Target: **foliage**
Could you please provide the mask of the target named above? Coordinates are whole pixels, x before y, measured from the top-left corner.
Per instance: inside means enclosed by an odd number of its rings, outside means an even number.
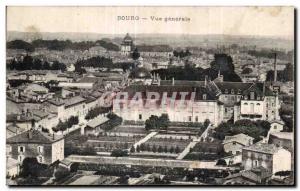
[[[129,151],[120,149],[116,149],[111,152],[111,156],[116,157],[121,157],[128,156],[128,152]]]
[[[35,50],[34,46],[27,42],[22,40],[12,40],[14,41],[7,42],[6,46],[8,50],[9,49],[23,49],[29,52],[33,52]]]
[[[145,121],[145,126],[146,130],[156,129],[159,130],[167,130],[168,127],[170,122],[169,119],[168,114],[163,114],[159,117],[154,115],[149,116],[151,117]]]
[[[253,72],[254,71],[250,68],[247,68],[243,69],[244,70],[240,73],[245,74],[249,74]]]
[[[92,146],[86,145],[83,147],[77,147],[72,144],[66,144],[64,151],[65,156],[68,156],[73,154],[80,155],[95,155],[97,154],[95,148]]]
[[[55,132],[62,131],[62,132],[70,128],[74,125],[78,124],[79,122],[78,116],[71,116],[69,119],[64,122],[63,123],[60,119],[58,124],[57,126],[52,128],[53,131]]]
[[[111,108],[103,107],[98,107],[94,108],[88,111],[88,112],[85,117],[86,120],[89,120],[94,118],[100,115],[100,114],[104,114],[109,112]]]
[[[294,81],[294,72],[293,65],[290,63],[289,62],[286,66],[286,68],[282,71],[277,71],[277,81],[286,82],[290,81]],[[274,79],[274,70],[269,70],[267,73],[267,75],[266,80],[269,81],[273,81]]]
[[[261,120],[253,121],[246,119],[242,120],[237,121],[233,124],[229,122],[224,122],[220,124],[216,129],[215,127],[215,131],[213,134],[214,137],[221,140],[224,140],[225,136],[231,136],[242,133],[250,136],[254,138],[254,142],[261,140],[261,136],[266,136],[270,128],[270,123],[267,121]]]
[[[175,57],[183,58],[191,55],[191,53],[187,48],[184,52],[184,50],[178,51],[175,50],[174,49],[173,54]]]
[[[274,174],[277,176],[288,176],[292,175],[292,172],[290,171],[279,171]]]
[[[50,177],[52,176],[52,172],[48,167],[47,165],[39,163],[36,158],[25,158],[21,166],[20,177],[25,177],[23,178],[30,177]]]
[[[131,56],[133,60],[137,60],[140,56],[140,54],[137,48],[135,48],[131,55]]]
[[[218,77],[219,70],[220,70],[220,74],[224,76],[223,77],[224,81],[241,82],[241,78],[235,73],[233,64],[232,63],[232,59],[231,57],[220,61],[216,60],[213,61],[210,68],[204,69],[200,67],[195,67],[188,64],[185,65],[184,68],[180,67],[175,67],[177,66],[166,68],[168,69],[162,69],[152,70],[152,74],[153,73],[159,74],[160,77],[165,79],[170,80],[174,78],[177,80],[199,81],[203,81],[205,80],[205,76],[209,76],[211,80],[213,80]],[[228,67],[223,67],[222,64],[223,64]],[[228,63],[227,65],[223,63]]]
[[[66,69],[66,65],[57,61],[54,61],[51,66],[47,61],[42,62],[40,59],[33,59],[33,57],[28,55],[24,56],[23,60],[19,61],[13,60],[9,63],[7,64],[7,68],[11,70],[58,70],[65,71]]]
[[[63,179],[69,175],[70,175],[70,171],[68,169],[60,167],[60,168],[57,169],[54,174],[55,180],[56,181],[61,181],[59,180]]]
[[[227,165],[226,161],[223,159],[219,159],[216,164],[216,165],[225,166]]]
[[[118,51],[120,50],[119,46],[111,42],[109,42],[104,40],[100,40],[95,42],[97,43],[101,46],[107,50],[112,51]]]

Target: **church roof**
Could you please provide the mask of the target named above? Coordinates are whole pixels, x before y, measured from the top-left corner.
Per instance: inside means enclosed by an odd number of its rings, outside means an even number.
[[[132,37],[128,34],[130,33],[127,33],[123,40],[124,41],[133,41]]]

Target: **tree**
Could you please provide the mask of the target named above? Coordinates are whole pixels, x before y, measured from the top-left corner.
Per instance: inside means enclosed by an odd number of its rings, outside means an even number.
[[[170,122],[168,115],[169,114],[162,114],[159,118],[158,123],[157,125],[159,129],[162,129],[167,130],[168,127]]]
[[[20,176],[25,178],[29,176],[32,177],[37,177],[41,176],[41,173],[47,169],[47,166],[38,162],[36,158],[25,158],[22,163],[21,168]]]
[[[253,72],[254,71],[250,68],[244,68],[242,72],[240,73],[245,74],[249,74]]]
[[[117,149],[116,149],[111,152],[111,156],[117,157],[121,157],[128,156],[128,154],[127,150]]]
[[[168,149],[166,145],[165,144],[163,151],[165,153],[169,152],[168,151]]]
[[[60,167],[60,168],[57,169],[54,174],[55,180],[55,181],[59,181],[64,178],[68,176],[69,174],[70,176],[70,171],[69,173],[68,169]]]
[[[157,151],[156,145],[153,145],[152,148],[152,152],[156,153]]]
[[[227,165],[226,161],[223,159],[219,159],[216,164],[216,165],[225,166]]]
[[[180,147],[179,149],[178,144],[175,149],[175,152],[176,154],[180,152]]]
[[[163,149],[161,145],[160,144],[157,150],[158,153],[162,153],[163,151]]]
[[[136,152],[140,152],[140,147],[141,146],[137,145],[136,150]]]
[[[133,153],[135,152],[135,147],[133,146],[130,148],[130,152]]]
[[[140,56],[140,54],[137,48],[135,48],[132,54],[132,58],[133,60],[137,60]]]
[[[207,118],[204,122],[204,124],[203,124],[206,129],[209,125],[210,123],[210,122],[209,118],[208,120]]]
[[[169,150],[170,153],[174,153],[174,147],[172,145]]]

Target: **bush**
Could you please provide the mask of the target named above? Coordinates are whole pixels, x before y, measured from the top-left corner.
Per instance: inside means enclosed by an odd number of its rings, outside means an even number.
[[[69,174],[70,176],[70,171],[69,173],[68,169],[62,168],[58,168],[54,174],[55,180],[58,181],[59,181],[64,178],[68,176]]]
[[[227,165],[226,161],[223,159],[219,159],[216,164],[216,165],[225,166]]]
[[[111,156],[116,157],[121,157],[128,156],[128,154],[127,150],[117,149],[116,149],[111,152]]]

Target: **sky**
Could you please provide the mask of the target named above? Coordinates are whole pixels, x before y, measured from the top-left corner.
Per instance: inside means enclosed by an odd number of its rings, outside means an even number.
[[[213,34],[238,35],[265,36],[280,37],[282,38],[293,39],[294,33],[294,7],[37,7],[7,6],[7,31],[35,32],[72,32],[110,34],[119,34],[130,33],[137,34],[144,33],[151,34],[155,33],[166,34],[198,34],[202,35]],[[165,22],[164,17],[175,17],[189,18],[191,21],[175,21]],[[118,20],[118,16],[135,16],[140,18],[137,20]],[[150,17],[161,17],[163,21],[152,21]]]

